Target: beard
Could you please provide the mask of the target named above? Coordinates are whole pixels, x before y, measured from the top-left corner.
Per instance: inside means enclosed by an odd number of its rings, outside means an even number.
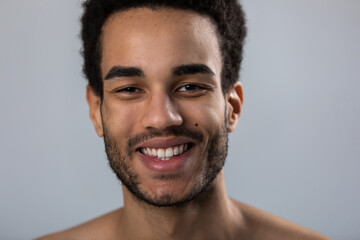
[[[111,136],[105,123],[103,124],[105,149],[110,166],[118,178],[127,189],[138,199],[151,205],[159,207],[182,206],[188,203],[198,197],[207,190],[212,182],[224,166],[228,148],[228,134],[225,126],[226,120],[213,135],[209,137],[208,143],[205,149],[205,158],[202,163],[200,176],[195,179],[192,187],[188,193],[183,197],[179,198],[170,193],[164,193],[160,196],[153,196],[145,189],[141,187],[141,182],[138,174],[132,169],[131,164],[132,157],[136,150],[134,147],[138,144],[156,137],[172,136],[189,138],[198,142],[204,142],[204,135],[199,131],[190,130],[183,127],[170,127],[164,131],[153,131],[136,135],[128,139],[127,144],[126,151],[121,151],[115,137]],[[163,175],[158,178],[164,181],[171,180],[174,176],[169,176]]]

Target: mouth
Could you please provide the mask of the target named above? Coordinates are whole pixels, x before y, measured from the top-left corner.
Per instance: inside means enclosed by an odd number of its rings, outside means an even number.
[[[137,150],[142,154],[162,161],[168,161],[177,156],[179,156],[190,150],[193,146],[195,144],[191,143],[183,143],[185,144],[181,144],[170,147],[162,148],[142,147]]]

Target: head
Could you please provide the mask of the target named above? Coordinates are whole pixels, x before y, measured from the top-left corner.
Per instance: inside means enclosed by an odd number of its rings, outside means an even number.
[[[190,0],[111,0],[103,1],[89,0],[84,2],[83,6],[85,11],[82,20],[82,27],[81,36],[83,43],[83,54],[84,60],[83,71],[89,82],[89,84],[97,95],[102,97],[103,93],[103,86],[102,75],[100,66],[101,62],[102,48],[101,42],[102,28],[105,22],[110,16],[116,12],[125,11],[132,8],[146,7],[151,9],[170,8],[193,11],[201,15],[207,16],[215,25],[222,57],[222,73],[221,77],[223,94],[227,92],[233,84],[237,82],[239,78],[239,72],[242,59],[244,40],[246,35],[245,16],[240,4],[235,0],[200,0],[196,1]]]
[[[223,167],[227,152],[228,133],[234,129],[241,112],[242,96],[242,86],[237,80],[240,66],[243,40],[245,35],[244,17],[240,7],[235,1],[228,0],[222,1],[102,1],[90,0],[84,3],[85,11],[82,20],[82,33],[84,57],[84,71],[88,79],[87,98],[90,108],[90,115],[98,135],[104,138],[107,155],[112,168],[127,189],[139,199],[156,206],[169,206],[189,202],[210,186]]]

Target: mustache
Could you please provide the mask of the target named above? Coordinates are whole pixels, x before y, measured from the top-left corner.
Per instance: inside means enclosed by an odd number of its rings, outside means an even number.
[[[157,137],[167,137],[171,136],[178,137],[183,137],[188,138],[192,140],[200,142],[204,140],[204,136],[201,132],[193,130],[183,127],[170,127],[165,130],[162,131],[158,130],[152,130],[148,132],[144,133],[138,134],[130,138],[127,142],[127,152],[130,157],[131,154],[134,150],[135,146],[141,144],[141,143]]]

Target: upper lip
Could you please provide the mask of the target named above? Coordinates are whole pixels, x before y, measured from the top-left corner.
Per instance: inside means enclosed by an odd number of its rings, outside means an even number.
[[[136,149],[145,148],[166,148],[184,144],[189,143],[193,143],[193,141],[187,138],[181,137],[162,137],[158,138],[154,138],[144,142],[140,144],[136,147]]]

